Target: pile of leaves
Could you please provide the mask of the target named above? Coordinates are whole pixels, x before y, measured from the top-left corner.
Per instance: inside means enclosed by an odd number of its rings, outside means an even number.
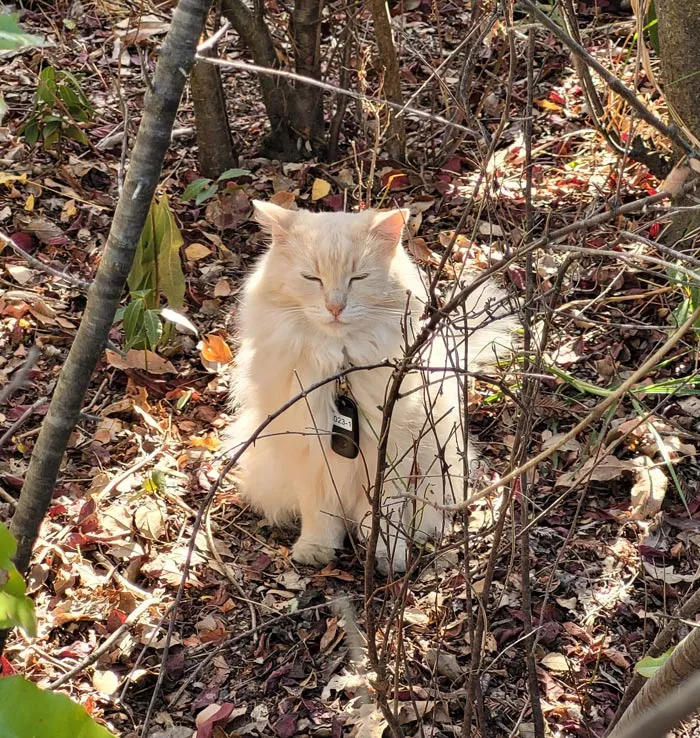
[[[122,737],[138,735],[157,677],[164,676],[153,719],[162,738],[219,735],[381,736],[386,727],[366,658],[362,563],[350,548],[321,572],[298,567],[289,559],[294,533],[266,527],[241,501],[231,480],[223,482],[198,534],[193,535],[194,514],[220,470],[220,433],[229,420],[227,366],[236,354],[232,321],[242,280],[264,244],[251,219],[251,199],[269,199],[283,206],[333,210],[364,204],[410,208],[408,249],[425,270],[437,269],[446,248],[453,249],[441,277],[446,288],[455,277],[500,263],[522,240],[527,210],[524,193],[525,140],[515,112],[527,89],[524,65],[515,62],[510,112],[503,79],[489,67],[506,72],[507,28],[498,23],[477,54],[473,95],[497,144],[487,162],[466,141],[435,167],[436,140],[425,123],[409,123],[415,168],[391,162],[367,140],[336,163],[283,163],[258,156],[265,128],[256,86],[244,77],[226,78],[234,131],[241,149],[240,167],[213,182],[197,176],[191,110],[186,103],[129,289],[75,431],[27,581],[39,620],[36,640],[14,633],[2,659],[2,674],[20,673],[45,686],[59,686]],[[698,396],[692,339],[686,340],[596,426],[558,448],[530,481],[537,517],[530,530],[531,581],[538,673],[545,719],[563,736],[602,733],[631,674],[667,612],[692,588],[700,555],[696,464]],[[26,30],[49,37],[49,47],[4,55],[0,230],[10,233],[15,249],[3,244],[0,304],[0,384],[28,370],[0,410],[0,521],[10,519],[49,397],[84,310],[86,290],[101,256],[124,171],[122,148],[131,140],[142,108],[141,59],[148,70],[168,20],[154,11],[136,19],[125,5],[80,2],[67,8],[59,26],[49,27],[40,3],[22,15]],[[368,605],[380,623],[380,651],[392,673],[391,704],[406,735],[452,735],[462,730],[472,656],[482,654],[482,718],[495,735],[510,735],[527,703],[521,587],[510,539],[493,546],[498,519],[509,507],[498,497],[469,510],[469,559],[460,534],[428,553],[408,581],[389,581]],[[655,240],[661,225],[649,211],[572,236],[570,244],[588,249],[569,263],[561,251],[537,251],[530,274],[523,260],[508,266],[502,280],[519,299],[534,285],[534,333],[550,325],[529,453],[549,448],[647,358],[698,297],[668,269],[627,258],[620,231]],[[610,193],[627,202],[654,193],[660,184],[646,168],[607,151],[585,115],[583,92],[564,52],[541,30],[538,38],[532,180],[534,228],[554,230],[603,207]],[[507,395],[479,382],[472,388],[473,420],[492,468],[505,472],[513,448],[518,409]],[[435,12],[451,19],[440,42],[454,49],[469,17],[440,4],[404,2],[403,28],[410,47],[435,52]],[[612,30],[598,33],[591,17],[589,48],[656,107],[649,80],[633,80],[625,43],[633,21],[615,19]],[[416,90],[414,105],[430,109],[429,72],[419,53],[403,67],[407,88]],[[167,656],[165,634],[187,556],[192,565]],[[488,617],[481,642],[473,644],[475,603],[486,586],[489,556],[493,581],[483,607]],[[517,392],[520,376],[517,361],[504,373],[507,385]],[[613,120],[623,138],[631,132],[631,120],[620,114]],[[452,234],[466,208],[469,216],[456,239]],[[650,130],[635,131],[665,150]],[[652,254],[654,248],[641,242],[637,253]]]

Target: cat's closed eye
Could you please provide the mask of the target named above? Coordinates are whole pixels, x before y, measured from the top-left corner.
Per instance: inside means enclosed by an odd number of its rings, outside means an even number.
[[[322,284],[322,280],[318,277],[312,275],[306,274],[301,274],[304,279]]]
[[[350,281],[351,284],[353,281],[357,281],[366,279],[369,275],[369,273],[364,273],[351,277],[349,281]]]

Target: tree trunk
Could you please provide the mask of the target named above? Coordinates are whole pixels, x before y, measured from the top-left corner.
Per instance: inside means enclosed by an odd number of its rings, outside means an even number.
[[[674,612],[675,619],[670,620],[657,634],[653,642],[644,656],[657,658],[664,654],[676,638],[682,624],[682,620],[692,620],[700,610],[700,590],[698,590]],[[608,730],[609,734],[636,696],[648,680],[636,671],[633,676],[624,693]]]
[[[237,160],[230,131],[219,67],[202,61],[197,61],[192,69],[190,84],[194,108],[197,135],[199,168],[202,176],[215,179],[225,171],[237,166]]]
[[[319,89],[300,84],[294,88],[287,79],[261,74],[258,76],[263,100],[271,127],[271,135],[267,145],[268,153],[286,159],[298,159],[305,149],[297,144],[300,138],[310,142],[312,149],[319,147],[319,139],[323,134],[323,115],[322,98]],[[280,66],[272,37],[264,19],[264,5],[256,0],[253,11],[241,0],[222,0],[222,11],[251,53],[256,65],[278,70]],[[294,28],[296,51],[296,72],[320,79],[320,18],[323,0],[297,0],[301,3],[294,10]]]
[[[146,92],[143,115],[122,194],[119,199],[103,256],[88,295],[87,306],[65,364],[62,368],[52,400],[34,449],[11,527],[18,541],[15,563],[20,572],[26,572],[40,527],[51,501],[65,450],[78,418],[91,376],[101,355],[119,303],[158,181],[186,77],[193,64],[195,51],[210,5],[210,0],[180,0],[173,13],[172,22],[159,57],[151,90]]]
[[[255,64],[274,69],[280,68],[272,37],[263,17],[264,7],[256,8],[255,12],[249,9],[243,0],[222,0],[222,11],[252,55]],[[263,74],[258,75],[263,101],[271,127],[270,144],[288,159],[296,153],[296,140],[290,126],[290,116],[287,103],[289,96],[289,85],[287,80]]]
[[[388,5],[385,0],[371,0],[371,7],[380,63],[383,69],[383,95],[389,101],[398,104],[403,104],[403,100],[400,83],[398,55],[394,44]],[[403,117],[397,117],[395,110],[387,109],[388,123],[387,136],[385,144],[387,151],[391,157],[400,161],[405,160],[405,126]]]
[[[684,123],[697,146],[700,138],[700,45],[700,9],[696,0],[656,0],[655,6],[658,20],[659,43],[663,76],[663,92],[676,117]],[[700,224],[697,214],[691,211],[682,211],[674,215],[671,223],[664,232],[663,239],[669,246],[676,246],[684,251],[694,250],[697,240],[696,236],[687,241],[687,235]],[[679,205],[694,204],[686,197],[675,203]]]
[[[295,56],[295,67],[298,74],[320,80],[321,76],[321,19],[323,7],[323,0],[295,0],[293,16],[293,29]],[[298,82],[295,87],[295,94],[293,98],[293,124],[297,127],[303,138],[310,142],[315,150],[323,143],[324,123],[323,98],[320,89]]]
[[[622,716],[610,734],[608,738],[620,738],[627,735],[629,727],[643,715],[654,712],[657,707],[668,698],[673,695],[684,682],[694,676],[700,667],[700,629],[692,628],[688,636],[680,642],[669,658],[653,676],[649,679]]]

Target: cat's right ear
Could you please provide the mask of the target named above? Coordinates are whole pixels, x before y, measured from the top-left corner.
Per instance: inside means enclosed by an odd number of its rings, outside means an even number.
[[[290,228],[297,214],[295,211],[286,209],[272,203],[257,200],[253,200],[254,212],[255,219],[265,231],[269,232],[275,239],[282,240],[287,236]]]

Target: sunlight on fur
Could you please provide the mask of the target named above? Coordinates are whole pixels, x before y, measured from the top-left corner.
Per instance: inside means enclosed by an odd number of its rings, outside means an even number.
[[[247,439],[261,422],[304,389],[347,368],[400,359],[417,332],[427,297],[427,280],[400,245],[409,210],[320,213],[286,210],[270,203],[255,202],[257,222],[271,235],[272,244],[247,280],[237,314],[239,345],[233,379],[233,399],[237,418],[227,432],[227,447],[232,448]],[[241,457],[235,474],[240,491],[267,519],[280,525],[301,518],[301,532],[291,555],[298,563],[322,565],[333,559],[350,528],[366,535],[369,525],[369,494],[377,464],[377,442],[390,367],[350,373],[346,388],[333,381],[314,391],[279,416]],[[407,374],[391,421],[377,563],[382,571],[406,569],[408,539],[419,542],[448,532],[451,521],[437,508],[417,502],[415,497],[450,504],[463,499],[465,470],[472,468],[477,458],[466,430],[460,397],[465,365],[471,371],[493,362],[510,347],[510,333],[517,322],[506,311],[504,292],[489,282],[468,299],[461,326],[442,329],[421,356],[421,370]],[[359,426],[359,451],[354,459],[334,451],[331,436],[333,423],[353,427],[352,420],[337,420],[341,393],[356,407]]]

